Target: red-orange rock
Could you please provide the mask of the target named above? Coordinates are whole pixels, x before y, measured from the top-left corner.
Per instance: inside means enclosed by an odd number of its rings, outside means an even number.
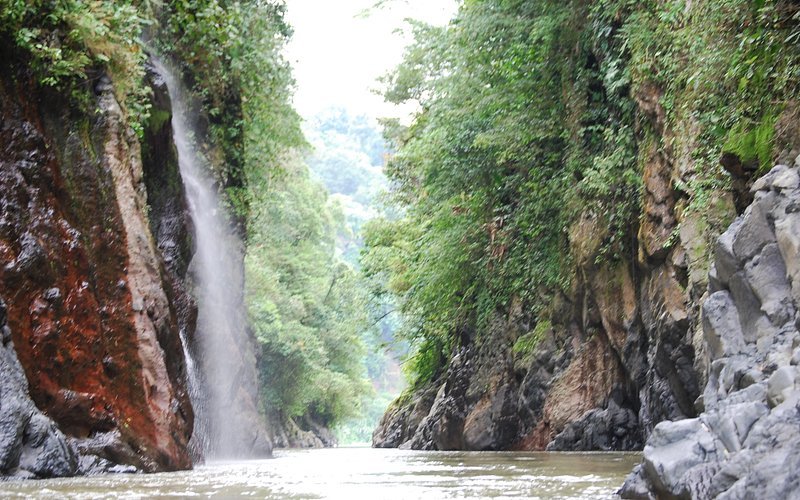
[[[101,112],[88,116],[68,107],[54,95],[31,96],[30,82],[3,77],[0,81],[0,199],[0,295],[8,304],[8,320],[17,354],[27,377],[34,402],[70,436],[81,438],[116,430],[120,446],[133,450],[126,461],[147,471],[183,469],[191,466],[187,446],[192,427],[192,412],[186,393],[183,367],[166,364],[183,363],[182,356],[171,352],[180,348],[175,312],[164,290],[160,260],[147,224],[138,140],[124,124],[123,115],[108,85],[98,87],[96,106]]]

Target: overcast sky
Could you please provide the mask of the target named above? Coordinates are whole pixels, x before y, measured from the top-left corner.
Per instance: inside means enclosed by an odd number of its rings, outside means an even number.
[[[381,8],[371,8],[378,0],[287,0],[287,17],[294,29],[294,35],[287,49],[287,56],[293,67],[297,86],[294,103],[300,114],[307,118],[328,107],[338,106],[373,117],[397,115],[397,111],[383,103],[382,97],[373,94],[369,91],[380,86],[375,80],[400,62],[404,47],[410,40],[395,31],[406,26],[402,20],[409,17],[435,24],[445,24],[457,9],[456,0],[387,0]],[[363,15],[368,9],[369,15]]]

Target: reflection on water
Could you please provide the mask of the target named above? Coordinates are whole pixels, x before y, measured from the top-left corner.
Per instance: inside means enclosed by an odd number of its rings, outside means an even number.
[[[554,499],[584,499],[613,498],[624,477],[640,459],[640,455],[632,453],[560,453],[428,452],[358,448],[341,448],[324,450],[277,450],[274,459],[210,464],[185,472],[144,475],[113,475],[40,481],[18,481],[0,482],[0,497],[77,498],[210,497],[385,499],[492,498],[516,497]]]

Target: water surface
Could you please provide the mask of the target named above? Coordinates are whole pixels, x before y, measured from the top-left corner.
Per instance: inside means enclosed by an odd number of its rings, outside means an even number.
[[[13,481],[0,483],[0,497],[75,498],[150,498],[154,497],[279,498],[395,499],[488,498],[594,499],[613,498],[625,476],[640,459],[637,453],[521,453],[499,452],[429,452],[359,448],[340,448],[321,450],[277,450],[274,459],[266,460],[216,463],[200,466],[192,471],[159,474],[113,475],[40,481]]]

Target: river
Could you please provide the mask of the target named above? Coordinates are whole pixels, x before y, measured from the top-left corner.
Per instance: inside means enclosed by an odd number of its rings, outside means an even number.
[[[151,498],[155,497],[276,498],[400,499],[485,498],[597,499],[614,497],[625,476],[640,459],[637,453],[521,453],[499,452],[427,452],[362,448],[339,448],[318,450],[276,450],[274,459],[253,461],[223,462],[198,466],[194,471],[154,474],[124,474],[37,481],[10,481],[0,483],[0,498]]]

